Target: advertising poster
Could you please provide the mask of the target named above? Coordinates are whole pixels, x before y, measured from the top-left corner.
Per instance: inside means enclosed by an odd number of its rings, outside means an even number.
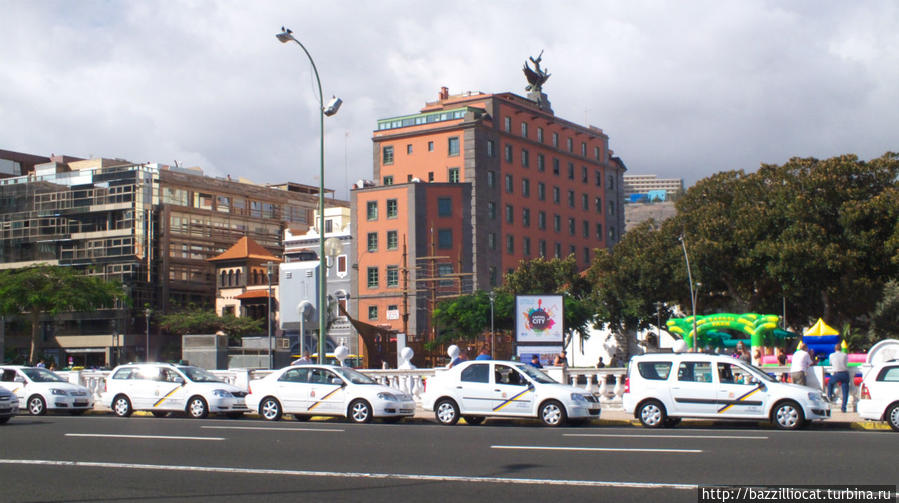
[[[559,295],[532,295],[530,296],[516,296],[516,340],[517,344],[528,343],[561,343],[563,339],[563,297]]]
[[[519,361],[526,363],[530,362],[533,355],[538,355],[541,365],[546,366],[550,366],[555,358],[563,349],[560,343],[559,345],[533,346],[517,346],[517,354]]]

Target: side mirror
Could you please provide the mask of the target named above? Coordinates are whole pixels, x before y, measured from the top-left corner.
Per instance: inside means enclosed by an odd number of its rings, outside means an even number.
[[[24,377],[20,376],[16,376],[14,379],[14,382],[20,383],[24,383],[26,382]]]
[[[760,382],[758,378],[756,377],[751,377],[748,382],[752,385],[758,385]]]
[[[345,384],[344,383],[340,378],[336,377],[332,377],[331,380],[331,384],[333,384],[342,386]]]
[[[174,382],[183,386],[185,384],[185,380],[180,376],[176,376],[174,380]]]

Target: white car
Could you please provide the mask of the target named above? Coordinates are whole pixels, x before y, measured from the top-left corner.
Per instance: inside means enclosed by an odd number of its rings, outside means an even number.
[[[186,412],[192,418],[204,418],[211,413],[221,413],[233,418],[241,417],[244,412],[248,412],[245,402],[246,391],[222,381],[204,369],[198,367],[160,363],[139,363],[119,366],[112,370],[105,382],[105,390],[102,394],[103,403],[108,404],[116,415],[122,417],[130,416],[134,410],[151,411],[155,416],[162,417],[171,412]]]
[[[43,415],[48,411],[64,411],[74,415],[81,414],[93,408],[94,402],[90,392],[86,387],[70,383],[64,378],[45,368],[18,366],[0,366],[0,385],[16,395],[20,403],[24,403],[29,413],[33,415]]]
[[[599,417],[600,406],[596,396],[582,389],[558,383],[538,369],[520,362],[508,361],[474,360],[460,363],[428,380],[425,394],[422,399],[424,410],[434,411],[437,421],[445,425],[454,425],[461,416],[469,424],[478,424],[488,417],[510,417],[539,418],[547,426],[560,426],[569,420],[581,421]]]
[[[864,375],[859,392],[859,399],[857,405],[857,411],[860,417],[865,419],[886,421],[894,431],[899,431],[899,359],[878,363]]]
[[[10,418],[16,414],[18,410],[18,401],[15,395],[4,388],[0,388],[0,424],[4,424],[10,420]]]
[[[729,356],[697,353],[653,353],[633,357],[628,364],[623,399],[625,413],[632,414],[646,427],[668,427],[676,425],[681,418],[696,418],[770,420],[779,429],[799,429],[810,420],[824,419],[830,416],[830,407],[820,391],[809,387],[779,382],[760,369]]]
[[[398,390],[381,385],[369,377],[351,368],[329,365],[306,365],[287,366],[275,371],[262,379],[251,381],[246,399],[249,409],[259,412],[265,420],[277,421],[286,413],[292,414],[296,420],[305,420],[313,416],[342,416],[353,422],[366,423],[375,418],[381,418],[390,423],[415,414],[415,402],[411,396]]]

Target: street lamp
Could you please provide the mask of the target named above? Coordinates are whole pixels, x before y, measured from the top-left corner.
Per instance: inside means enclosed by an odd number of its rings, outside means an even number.
[[[264,264],[267,268],[268,291],[267,300],[267,314],[266,318],[267,322],[268,348],[268,353],[269,369],[273,368],[272,337],[272,326],[271,322],[272,304],[271,300],[272,292],[272,268],[275,263],[269,261]]]
[[[150,316],[151,312],[150,308],[145,308],[146,328],[146,348],[145,361],[149,362],[150,354]]]
[[[491,310],[491,359],[495,359],[495,344],[494,321],[494,310],[495,296],[495,292],[491,290],[489,293],[490,306]]]
[[[312,66],[318,87],[320,110],[320,143],[319,208],[319,260],[320,274],[318,307],[319,315],[319,335],[318,364],[325,364],[325,334],[327,321],[326,298],[326,271],[324,235],[325,224],[324,209],[324,115],[332,116],[336,114],[342,102],[339,98],[332,98],[326,107],[323,101],[322,87],[315,63],[307,49],[292,35],[292,31],[282,26],[282,32],[276,35],[277,39],[283,43],[292,41],[299,45],[307,56]]]
[[[686,247],[684,235],[682,233],[679,238],[683,248],[686,264],[690,289],[692,311],[693,323],[693,348],[695,353],[698,348],[698,335],[696,329],[696,308],[695,304],[696,300],[696,295],[695,295],[691,269]]]
[[[660,348],[661,340],[661,309],[663,305],[662,301],[657,301],[655,305],[657,309],[657,333],[656,346]]]

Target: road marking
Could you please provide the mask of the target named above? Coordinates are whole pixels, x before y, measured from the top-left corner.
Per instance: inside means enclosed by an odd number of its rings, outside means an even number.
[[[88,434],[66,433],[65,436],[72,437],[91,437],[114,438],[148,439],[184,440],[222,441],[226,439],[222,437],[202,437],[180,436],[148,435],[135,435],[113,434]]]
[[[203,426],[200,428],[209,429],[224,429],[247,430],[259,430],[282,431],[304,431],[327,432],[345,432],[344,429],[307,428],[301,427],[252,427],[230,426]]]
[[[218,473],[306,477],[357,478],[453,482],[470,483],[493,483],[523,485],[544,485],[565,486],[669,489],[690,490],[698,490],[698,484],[657,483],[647,482],[539,479],[494,477],[413,474],[344,472],[242,468],[193,466],[160,465],[121,463],[53,460],[0,459],[0,464],[100,468],[113,469],[154,470],[162,471]]]
[[[644,435],[636,434],[563,434],[563,436],[576,437],[610,437],[647,438],[665,438],[688,439],[737,439],[760,440],[768,439],[770,437],[764,436],[747,436],[725,435],[681,435],[651,434]]]
[[[644,452],[667,453],[702,453],[702,450],[694,449],[667,449],[645,448],[612,448],[590,447],[574,447],[552,446],[523,446],[501,445],[492,445],[491,449],[524,450],[548,450],[571,451],[585,451],[608,452]]]

